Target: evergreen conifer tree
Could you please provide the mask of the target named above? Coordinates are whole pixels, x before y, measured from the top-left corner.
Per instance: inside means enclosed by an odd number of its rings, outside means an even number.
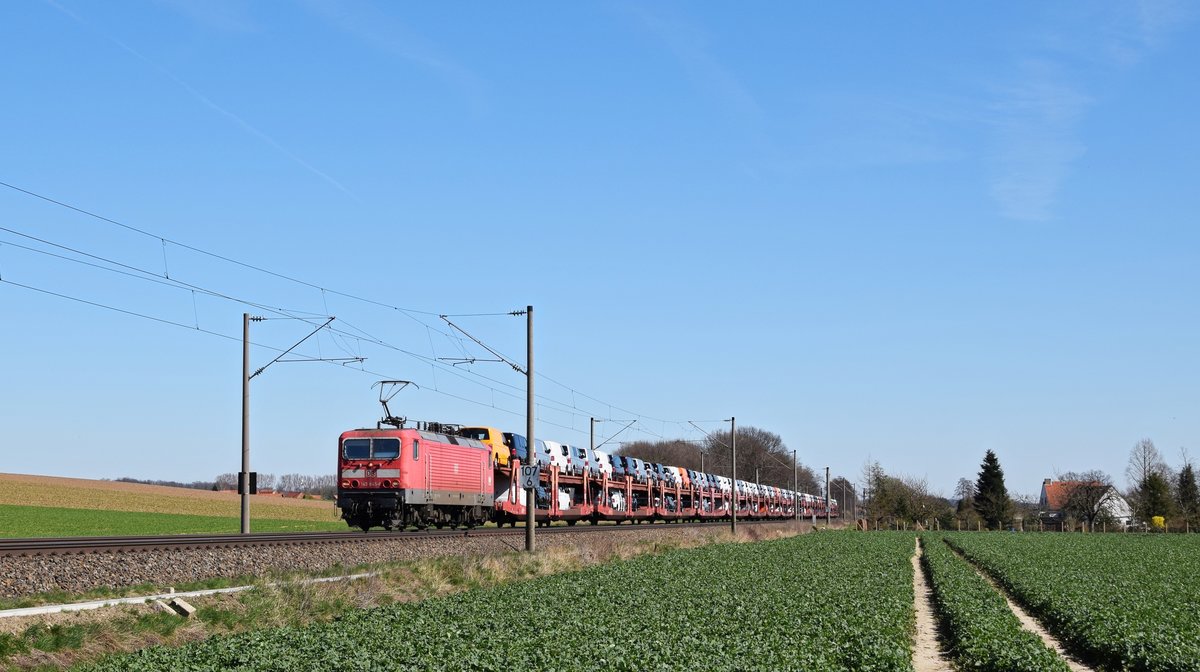
[[[1140,489],[1140,497],[1144,516],[1148,520],[1156,516],[1161,516],[1169,519],[1174,513],[1174,502],[1171,495],[1169,481],[1161,474],[1156,472],[1149,475],[1143,483]]]
[[[1009,520],[1012,508],[1012,503],[1007,493],[1002,469],[996,456],[993,451],[988,450],[984,457],[976,484],[974,500],[974,507],[989,529],[1001,529]]]
[[[1200,511],[1200,492],[1198,488],[1192,465],[1187,463],[1180,472],[1177,487],[1177,501],[1181,512],[1189,521],[1193,520]]]

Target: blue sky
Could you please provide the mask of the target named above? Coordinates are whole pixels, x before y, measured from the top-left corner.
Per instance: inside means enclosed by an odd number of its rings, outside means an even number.
[[[687,422],[728,418],[777,432],[807,465],[855,477],[868,457],[950,494],[958,477],[975,475],[985,449],[996,450],[1014,491],[1035,494],[1043,477],[1065,470],[1104,469],[1121,481],[1129,448],[1147,436],[1174,462],[1200,439],[1195,351],[1197,256],[1197,15],[1188,3],[924,3],[847,8],[798,3],[575,3],[541,4],[245,3],[226,0],[109,3],[59,0],[1,6],[0,180],[143,230],[141,234],[0,186],[0,295],[4,382],[0,390],[0,471],[93,477],[208,478],[239,465],[241,305],[215,292],[303,315],[335,315],[340,333],[322,333],[300,348],[309,357],[365,356],[362,368],[320,363],[277,364],[252,382],[253,469],[318,473],[332,469],[337,433],[376,420],[375,378],[409,378],[421,385],[392,404],[410,417],[523,428],[523,377],[499,363],[452,367],[437,358],[485,354],[449,335],[439,313],[498,313],[535,304],[540,437],[585,444],[589,416],[603,417],[602,436],[640,417],[619,439],[701,436]],[[518,317],[490,316],[455,320],[500,351],[523,359],[525,326]],[[303,321],[273,320],[253,325],[253,364],[260,366],[310,331]],[[307,284],[232,265],[187,247],[233,258]],[[50,292],[185,325],[152,321],[43,293]],[[124,271],[141,279],[51,256],[46,252]]]

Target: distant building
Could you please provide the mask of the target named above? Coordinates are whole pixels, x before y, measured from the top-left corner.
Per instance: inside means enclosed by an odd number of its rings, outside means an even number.
[[[1043,482],[1039,503],[1041,520],[1048,521],[1060,522],[1064,519],[1063,511],[1072,490],[1076,487],[1086,483],[1079,481],[1056,481],[1046,477]],[[1110,490],[1109,497],[1103,505],[1103,510],[1111,520],[1120,525],[1127,526],[1131,524],[1133,515],[1131,507],[1119,492],[1112,486],[1108,486]]]

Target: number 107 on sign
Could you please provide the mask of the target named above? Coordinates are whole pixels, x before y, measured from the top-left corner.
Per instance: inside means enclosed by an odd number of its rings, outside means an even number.
[[[534,488],[538,485],[540,467],[537,465],[529,465],[531,466],[522,465],[520,468],[519,484],[522,489]]]

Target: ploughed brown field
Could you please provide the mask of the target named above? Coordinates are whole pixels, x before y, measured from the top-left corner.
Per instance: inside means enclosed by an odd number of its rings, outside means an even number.
[[[0,504],[62,508],[209,516],[236,517],[240,514],[240,496],[234,492],[219,492],[129,483],[47,476],[0,473]],[[253,495],[251,499],[252,516],[259,518],[282,520],[329,521],[338,519],[337,510],[332,501],[292,499],[266,495]]]

